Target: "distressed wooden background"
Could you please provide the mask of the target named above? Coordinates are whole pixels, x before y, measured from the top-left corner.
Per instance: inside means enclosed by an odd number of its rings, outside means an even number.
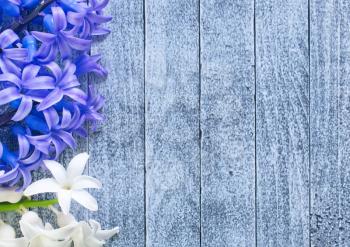
[[[104,110],[107,120],[97,133],[92,134],[75,152],[88,151],[91,156],[88,173],[104,182],[104,190],[93,193],[100,201],[100,212],[89,213],[79,208],[79,216],[95,218],[103,223],[103,227],[121,226],[121,234],[107,246],[191,247],[262,246],[300,247],[305,246],[350,246],[350,2],[346,0],[118,0],[111,0],[107,12],[115,18],[109,26],[113,32],[108,38],[94,45],[92,52],[103,54],[103,62],[110,72],[108,80],[103,82],[92,76],[88,83],[94,83],[108,101]]]

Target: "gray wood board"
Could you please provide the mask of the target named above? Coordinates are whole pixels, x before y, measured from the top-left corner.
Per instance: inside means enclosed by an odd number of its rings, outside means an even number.
[[[311,246],[350,246],[350,215],[349,211],[350,205],[350,182],[349,177],[350,173],[349,160],[350,144],[349,140],[350,130],[350,112],[349,108],[350,88],[350,65],[349,67],[350,57],[349,51],[350,47],[350,6],[348,1],[326,1],[312,0],[310,5],[311,21],[311,119],[310,127],[311,131]]]
[[[97,219],[106,228],[121,226],[121,234],[109,242],[108,246],[190,246],[350,246],[350,170],[349,166],[350,140],[350,86],[350,4],[345,0],[297,0],[289,1],[267,0],[174,0],[112,0],[105,13],[113,16],[113,21],[108,25],[112,32],[105,40],[97,40],[92,49],[92,54],[101,53],[103,63],[111,73],[106,81],[93,76],[81,79],[96,87],[106,98],[105,120],[96,133],[90,132],[87,140],[79,139],[79,149],[66,152],[60,160],[67,164],[74,154],[86,151],[92,155],[86,172],[104,182],[104,190],[91,191],[101,204],[98,213],[89,212],[74,203],[73,210],[79,219]],[[2,218],[16,225],[19,215],[13,219],[14,214],[1,214]],[[40,210],[46,221],[52,221],[52,215],[46,210]],[[0,134],[3,138],[6,130],[2,129]]]
[[[285,1],[268,0],[256,2],[256,105],[257,109],[256,120],[257,198],[257,246],[309,246],[309,123],[309,89],[308,6],[308,2],[303,0]]]
[[[170,0],[145,0],[146,29],[146,58],[145,62],[146,108],[146,192],[147,246],[159,247],[170,246],[199,246],[200,242],[200,153],[199,130],[199,23],[198,15],[199,2],[187,0],[174,1]]]
[[[250,0],[225,1],[211,0],[203,0],[201,4],[201,95],[202,163],[202,246],[214,247],[233,246],[255,246],[255,240],[255,136],[255,109],[254,96],[255,92],[254,69],[254,1]]]
[[[88,142],[90,155],[89,174],[97,178],[103,182],[103,190],[93,192],[100,204],[100,210],[96,213],[91,213],[90,217],[102,222],[103,227],[109,228],[119,225],[121,229],[120,236],[114,239],[108,246],[145,246],[144,225],[144,113],[144,61],[143,0],[119,0],[110,2],[105,14],[113,16],[112,22],[108,25],[111,30],[111,34],[106,39],[94,44],[92,50],[92,54],[100,53],[103,57],[102,62],[109,72],[109,76],[105,82],[98,78],[91,77],[89,83],[95,86],[100,93],[106,97],[106,104],[103,111],[106,118],[97,133],[90,133]]]

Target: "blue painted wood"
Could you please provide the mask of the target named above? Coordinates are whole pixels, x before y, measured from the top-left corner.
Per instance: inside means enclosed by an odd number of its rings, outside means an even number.
[[[309,123],[309,101],[308,10],[308,2],[303,0],[286,1],[268,0],[258,1],[256,3],[256,103],[256,120],[257,198],[257,246],[309,246]]]
[[[203,0],[201,4],[201,60],[202,64],[201,97],[202,160],[202,246],[214,247],[235,246],[255,246],[255,122],[255,109],[254,96],[255,92],[254,69],[254,0],[235,1]]]
[[[350,193],[350,171],[349,162],[350,144],[349,140],[350,128],[350,113],[349,109],[350,85],[350,56],[349,52],[350,48],[350,7],[349,2],[344,0],[336,1],[328,1],[311,0],[311,24],[311,121],[310,125],[311,133],[311,233],[311,246],[350,246],[350,215],[349,211],[350,205],[349,197]]]
[[[109,77],[104,82],[99,78],[90,77],[90,81],[106,99],[106,104],[103,110],[106,119],[96,133],[90,133],[88,141],[89,151],[91,156],[89,164],[89,174],[101,180],[103,184],[103,190],[92,192],[98,200],[100,205],[100,210],[96,213],[90,213],[90,217],[102,222],[103,227],[108,228],[119,226],[121,230],[120,235],[108,244],[108,246],[145,246],[144,195],[144,81],[144,65],[143,0],[119,0],[110,2],[104,14],[113,16],[113,21],[107,26],[111,29],[111,33],[106,39],[94,44],[92,50],[92,54],[100,53],[103,57],[102,62],[109,72]]]
[[[199,23],[198,15],[199,2],[187,0],[145,0],[146,32],[146,58],[145,62],[146,76],[146,170],[146,190],[147,246],[157,247],[186,246],[191,247],[200,245],[200,155],[199,132]]]
[[[100,212],[91,213],[76,205],[73,210],[79,219],[95,218],[106,228],[119,225],[122,233],[106,246],[198,246],[349,246],[350,242],[350,192],[349,143],[350,129],[349,85],[350,65],[350,4],[345,0],[310,0],[310,10],[307,1],[249,0],[174,0],[112,0],[106,12],[115,18],[109,26],[112,30],[111,35],[93,46],[92,53],[102,53],[104,65],[110,70],[109,78],[103,83],[100,78],[90,77],[89,84],[95,84],[100,93],[106,96],[105,114],[107,118],[97,133],[90,133],[88,140],[79,139],[79,149],[65,153],[60,160],[67,164],[74,154],[87,150],[92,155],[87,172],[103,181],[105,190],[92,192],[100,203]],[[16,223],[20,215],[1,214],[5,220]],[[53,221],[52,215],[45,210],[40,210],[46,220]],[[0,134],[3,138],[7,130],[1,129]],[[310,49],[307,41],[310,30]]]

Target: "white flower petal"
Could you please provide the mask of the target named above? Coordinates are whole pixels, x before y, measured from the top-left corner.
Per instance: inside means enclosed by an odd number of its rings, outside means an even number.
[[[24,192],[24,195],[29,196],[30,196],[42,193],[54,193],[59,191],[60,189],[60,188],[59,184],[55,180],[51,178],[46,178],[48,179],[43,179],[35,182],[33,183],[29,186],[27,188]]]
[[[99,247],[103,246],[106,242],[98,240],[94,235],[94,233],[88,223],[84,221],[82,221],[72,234],[72,238],[74,242],[74,247]]]
[[[74,246],[81,247],[85,247],[84,243],[85,237],[85,235],[90,235],[92,234],[90,230],[90,232],[85,232],[84,229],[84,223],[86,222],[80,222],[79,224],[74,230],[71,235],[72,240],[73,238]]]
[[[72,199],[76,201],[83,206],[88,209],[92,211],[97,211],[98,209],[98,205],[96,199],[90,194],[87,191],[83,190],[76,190],[72,191]]]
[[[107,240],[111,238],[115,235],[119,233],[119,227],[116,227],[112,229],[108,230],[102,230],[101,227],[100,223],[94,220],[90,220],[89,223],[92,228],[95,232],[95,237],[100,240],[103,241]]]
[[[14,228],[0,220],[0,240],[9,240],[14,239],[16,238],[16,234]]]
[[[72,185],[72,189],[75,190],[86,189],[91,188],[100,189],[102,186],[101,182],[93,177],[83,175],[75,178]]]
[[[65,214],[69,214],[71,203],[72,195],[72,191],[68,190],[60,190],[57,194],[59,204],[63,213]]]
[[[85,241],[85,245],[81,245],[81,247],[101,247],[105,245],[105,241],[98,240],[97,238],[88,236]]]
[[[46,231],[50,231],[54,230],[53,226],[49,223],[45,223],[44,228]]]
[[[119,232],[119,228],[115,228],[110,230],[101,230],[101,226],[100,225],[97,221],[91,220],[90,219],[89,223],[84,221],[79,222],[79,226],[75,229],[71,236],[74,242],[74,246],[77,247],[100,247],[104,245],[106,240],[112,237]]]
[[[64,227],[78,222],[76,220],[75,217],[71,214],[65,214],[61,212],[58,212],[56,213],[57,217],[57,223],[59,227]]]
[[[51,160],[45,160],[43,161],[45,165],[49,170],[53,176],[57,181],[58,183],[63,184],[66,182],[67,173],[64,167],[59,163],[55,161]]]
[[[52,239],[60,240],[61,239],[65,239],[69,238],[72,232],[78,225],[78,223],[76,222],[74,223],[73,223],[64,227],[47,231],[43,234],[46,234],[44,235]]]
[[[82,175],[84,171],[86,165],[89,158],[89,155],[86,153],[83,153],[76,155],[70,162],[67,168],[67,174],[68,178],[73,179],[78,176]]]
[[[70,240],[61,241],[53,240],[49,238],[44,235],[39,235],[30,241],[30,243],[29,247],[71,247],[71,245],[72,241]]]
[[[39,216],[35,212],[31,211],[29,211],[24,214],[19,222],[21,231],[25,239],[29,240],[42,233],[44,229],[44,226],[42,221]]]
[[[19,202],[22,198],[23,194],[15,191],[17,188],[10,189],[6,188],[1,188],[0,186],[0,202],[6,202],[15,203]]]
[[[101,227],[100,223],[94,220],[90,219],[89,222],[90,228],[91,226],[92,231],[96,232],[101,229]]]
[[[115,227],[115,228],[108,230],[101,230],[97,232],[96,233],[96,238],[98,238],[100,240],[104,240],[104,241],[109,239],[112,238],[112,237],[120,232],[120,228],[119,227]]]
[[[70,237],[75,228],[78,226],[78,223],[71,224],[65,227],[54,229],[48,222],[44,225],[42,221],[39,217],[36,212],[29,211],[23,215],[20,221],[20,227],[23,235],[25,239],[30,244],[22,245],[22,247],[26,246],[33,247],[66,247],[71,246],[71,242]]]
[[[21,247],[28,246],[28,242],[24,239],[26,238],[21,238],[17,239],[3,241],[0,241],[0,247]]]

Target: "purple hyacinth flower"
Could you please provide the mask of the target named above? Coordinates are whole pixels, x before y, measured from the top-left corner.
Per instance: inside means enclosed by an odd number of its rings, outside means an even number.
[[[4,145],[0,143],[1,148],[0,175],[0,185],[5,186],[11,187],[15,186],[19,186],[20,181],[22,186],[17,190],[21,191],[25,188],[30,184],[32,180],[31,171],[36,170],[41,164],[41,153],[37,151],[33,151],[26,159],[22,159],[17,156],[12,152]]]
[[[86,104],[86,93],[77,87],[81,85],[80,84],[75,73],[76,69],[76,65],[67,60],[64,67],[63,72],[57,63],[51,62],[45,66],[50,70],[52,74],[55,79],[55,87],[45,98],[38,106],[37,109],[38,111],[42,111],[49,108],[57,103],[62,100],[64,96],[66,96],[77,102],[82,104]]]
[[[108,73],[106,69],[98,63],[101,59],[101,57],[100,55],[96,55],[90,56],[86,54],[83,54],[77,58],[75,62],[77,69],[76,74],[79,76],[88,73],[92,72],[95,73],[100,76],[105,77],[109,74]]]
[[[21,191],[28,187],[32,181],[32,177],[31,172],[38,169],[42,164],[42,155],[39,151],[35,150],[34,150],[28,158],[22,159],[18,158],[17,162],[18,166],[18,169],[19,173],[16,179],[12,181],[13,182],[8,185],[11,187],[17,184],[22,178],[22,183],[21,187],[18,188],[18,191]]]
[[[50,28],[51,33],[40,32],[36,31],[32,31],[31,34],[38,40],[42,43],[40,47],[37,52],[37,60],[42,63],[45,63],[56,60],[55,59],[59,50],[62,59],[66,59],[72,54],[72,50],[85,51],[89,50],[91,45],[91,40],[82,39],[74,36],[74,31],[67,31],[67,21],[66,16],[62,8],[58,7],[52,7],[52,28]]]
[[[45,134],[47,135],[39,135],[35,136],[29,135],[26,136],[27,139],[30,143],[32,145],[36,148],[35,149],[42,153],[46,155],[49,155],[49,153],[51,145],[51,138],[50,134]]]
[[[19,0],[2,0],[1,3],[0,7],[4,13],[5,14],[9,16],[16,17],[18,17],[20,14],[20,10],[19,6],[21,5],[21,1]]]
[[[3,73],[8,73],[8,72],[12,73],[19,74],[21,70],[16,64],[16,62],[22,62],[27,61],[28,53],[27,49],[23,48],[19,48],[14,45],[19,41],[19,38],[16,33],[13,32],[13,30],[7,29],[0,34],[0,67]]]
[[[104,104],[105,100],[101,95],[97,94],[93,86],[89,86],[88,93],[87,103],[84,105],[80,105],[79,107],[81,111],[81,113],[85,115],[86,119],[87,120],[92,122],[92,129],[95,130],[98,122],[103,121],[103,115],[99,112],[102,108]]]
[[[80,33],[80,37],[85,38],[91,37],[89,35],[95,36],[109,34],[110,30],[106,28],[101,27],[101,25],[110,21],[113,18],[109,16],[103,16],[102,11],[106,6],[110,0],[103,0],[100,2],[93,0],[89,1],[90,5],[85,8],[85,12],[68,12],[67,17],[69,23],[73,25],[75,30]]]
[[[41,167],[44,159],[57,159],[64,150],[69,147],[73,149],[77,146],[75,136],[87,137],[87,131],[85,123],[90,122],[95,130],[97,123],[104,119],[100,111],[104,103],[104,98],[95,92],[91,85],[88,89],[88,94],[81,90],[78,76],[89,73],[94,73],[103,77],[107,76],[107,72],[100,64],[100,55],[91,56],[86,53],[90,49],[92,36],[108,34],[109,30],[101,26],[112,19],[102,14],[109,0],[56,0],[44,5],[38,6],[40,0],[0,0],[0,22],[2,22],[1,15],[7,15],[6,20],[13,23],[14,30],[8,29],[0,33],[0,105],[10,109],[1,118],[1,123],[8,127],[11,137],[17,139],[18,145],[13,146],[11,140],[7,143],[16,148],[12,150],[0,142],[0,187],[14,187],[21,191],[31,183],[32,179],[31,172]],[[33,31],[29,33],[28,26],[37,27],[31,24],[43,25],[44,31]],[[21,34],[19,38],[15,31]],[[75,63],[70,62],[76,58]],[[21,12],[26,15],[21,17]]]
[[[25,128],[18,124],[17,124],[13,126],[12,127],[11,129],[14,135],[17,135],[18,145],[18,157],[21,159],[23,159],[27,157],[30,153],[31,149],[31,145],[26,135],[31,135],[30,129],[28,128],[25,129]]]
[[[20,121],[24,119],[31,112],[33,105],[33,101],[40,101],[32,91],[39,90],[43,90],[54,89],[55,87],[53,78],[48,76],[38,76],[40,66],[30,64],[24,68],[22,73],[20,77],[12,73],[8,73],[0,74],[0,82],[6,82],[6,88],[0,91],[0,106],[7,104],[16,100],[20,100],[20,103],[15,115],[12,118],[13,121]]]
[[[50,108],[44,111],[45,118],[50,130],[50,138],[56,149],[56,158],[63,151],[66,145],[67,145],[72,148],[76,148],[76,143],[68,126],[65,126],[65,119],[64,121],[65,116],[63,114],[61,124],[60,123],[60,118],[57,112],[54,108]]]
[[[80,12],[84,11],[84,9],[81,3],[83,2],[84,3],[87,1],[85,0],[56,0],[57,5],[61,6],[65,11],[65,12],[72,11],[76,12]]]
[[[28,137],[33,145],[43,145],[39,148],[46,154],[50,154],[48,153],[52,150],[55,154],[55,158],[57,159],[64,149],[68,146],[73,149],[76,148],[76,142],[73,136],[73,132],[81,133],[81,128],[85,121],[85,116],[82,116],[78,108],[75,108],[76,110],[73,115],[69,110],[63,109],[62,112],[61,117],[55,109],[52,107],[44,111],[43,111],[45,118],[46,122],[49,128],[49,133],[44,135],[32,136]],[[43,150],[42,147],[46,147]]]
[[[21,2],[21,6],[24,8],[28,9],[32,9],[36,7],[41,1],[42,0],[15,0]]]
[[[22,38],[22,42],[23,48],[26,48],[28,52],[28,62],[32,62],[35,55],[37,51],[37,41],[33,36],[28,33],[27,33],[23,39]]]
[[[8,185],[8,184],[13,182],[13,181],[17,182],[19,180],[18,178],[20,175],[19,169],[19,165],[17,164],[14,166],[12,166],[2,161],[0,161],[0,185]]]

